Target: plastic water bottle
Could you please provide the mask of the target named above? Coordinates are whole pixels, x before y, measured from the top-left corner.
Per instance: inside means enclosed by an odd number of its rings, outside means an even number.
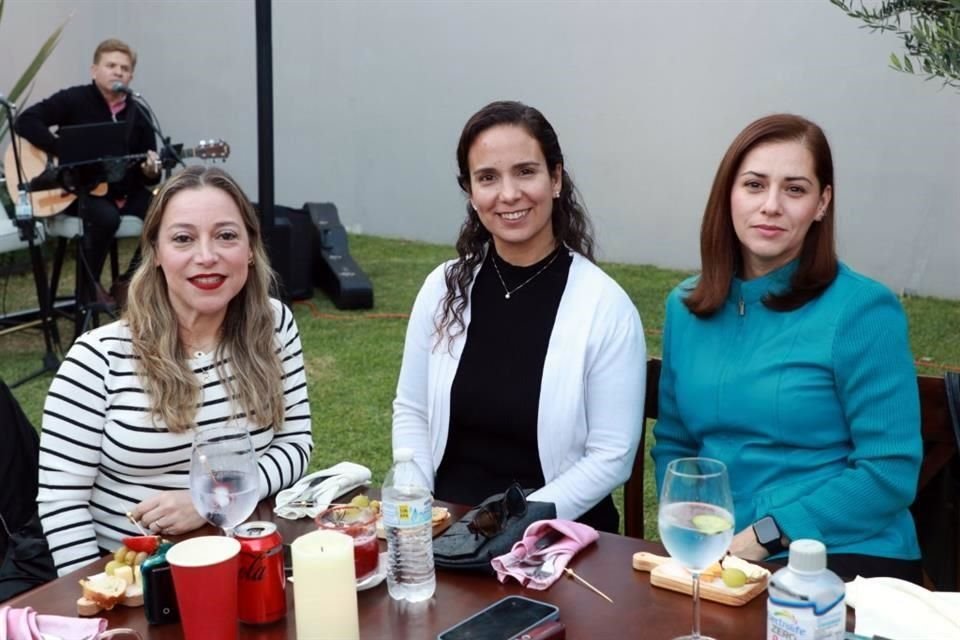
[[[426,478],[413,460],[414,450],[407,448],[399,448],[394,451],[394,465],[386,476],[382,492],[381,507],[388,548],[387,582],[389,594],[393,599],[417,602],[432,598],[436,585],[432,540],[432,498]]]
[[[32,204],[29,197],[25,191],[20,191],[18,200],[15,207],[15,216],[17,221],[21,223],[30,221],[33,217]]]
[[[846,621],[845,584],[838,576],[826,568],[826,548],[819,540],[801,539],[792,542],[789,549],[788,566],[775,572],[768,585],[767,626],[767,640],[840,640],[844,638]]]

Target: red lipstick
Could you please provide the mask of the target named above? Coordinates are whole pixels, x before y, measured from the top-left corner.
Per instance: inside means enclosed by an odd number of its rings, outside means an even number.
[[[194,286],[204,291],[214,290],[220,287],[225,281],[227,277],[217,274],[202,274],[187,279]]]

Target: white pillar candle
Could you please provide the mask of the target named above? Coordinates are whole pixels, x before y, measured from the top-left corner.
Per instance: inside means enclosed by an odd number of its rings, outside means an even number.
[[[322,530],[308,533],[294,540],[291,546],[294,577],[294,600],[297,640],[359,640],[359,626],[354,561],[354,539],[339,532]]]

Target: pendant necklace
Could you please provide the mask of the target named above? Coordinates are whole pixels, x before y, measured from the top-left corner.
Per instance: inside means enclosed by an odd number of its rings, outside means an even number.
[[[496,256],[492,256],[492,261],[496,272],[505,292],[505,299],[510,299],[513,294],[536,278],[548,268],[549,268],[559,255],[560,249],[556,249],[552,258],[533,275],[512,289],[508,288],[502,276],[498,266]]]
[[[198,372],[200,374],[201,382],[202,384],[206,384],[209,380],[214,366],[212,363],[206,366]]]
[[[196,373],[199,377],[201,381],[201,384],[206,384],[210,378],[214,364],[211,363],[196,371]],[[206,352],[199,350],[195,350],[192,355],[195,360],[204,358],[207,354]]]

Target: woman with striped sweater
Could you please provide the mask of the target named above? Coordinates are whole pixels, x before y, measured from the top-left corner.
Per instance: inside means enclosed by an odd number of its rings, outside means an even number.
[[[146,218],[141,241],[143,260],[131,282],[124,318],[82,335],[71,348],[53,382],[45,404],[42,425],[38,503],[41,519],[59,574],[67,573],[119,546],[121,537],[136,534],[127,512],[157,534],[183,534],[205,523],[190,500],[188,477],[194,428],[231,423],[247,426],[259,457],[261,499],[295,483],[307,469],[312,447],[310,414],[299,334],[290,310],[268,294],[274,275],[268,263],[255,210],[234,180],[218,168],[191,167],[168,181],[154,199]]]

